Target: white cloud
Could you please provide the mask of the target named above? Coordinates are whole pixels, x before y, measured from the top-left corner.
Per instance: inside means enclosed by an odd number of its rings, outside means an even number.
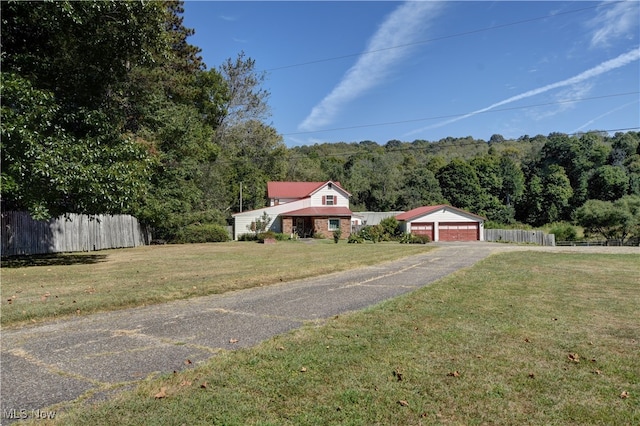
[[[587,23],[589,27],[593,29],[593,33],[591,37],[591,47],[607,47],[613,40],[621,38],[630,38],[637,32],[638,20],[638,1],[625,1],[612,5],[604,3],[597,16]]]
[[[315,106],[303,122],[298,126],[299,130],[307,131],[316,130],[330,124],[344,105],[360,96],[368,90],[382,83],[394,66],[400,65],[400,61],[406,57],[411,51],[410,47],[395,47],[413,43],[428,22],[436,17],[438,11],[442,6],[441,2],[409,1],[400,6],[388,16],[370,40],[365,53],[358,60],[346,73],[340,82],[320,103]]]
[[[508,104],[556,89],[571,86],[578,85],[590,79],[626,65],[640,59],[640,48],[634,48],[634,49],[617,57],[604,62],[573,77],[535,89],[520,94],[495,103],[489,106],[458,117],[439,123],[409,132],[404,136],[414,134],[426,130],[444,126]]]

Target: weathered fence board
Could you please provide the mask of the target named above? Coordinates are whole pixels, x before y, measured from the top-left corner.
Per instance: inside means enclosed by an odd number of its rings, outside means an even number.
[[[70,214],[46,221],[35,221],[27,212],[1,212],[1,256],[6,256],[102,250],[102,249],[132,247],[150,244],[151,236],[149,230],[140,224],[135,217],[128,215],[86,215]]]
[[[555,234],[547,234],[542,231],[522,230],[492,229],[485,229],[485,241],[509,242],[518,243],[536,244],[546,246],[555,246]]]

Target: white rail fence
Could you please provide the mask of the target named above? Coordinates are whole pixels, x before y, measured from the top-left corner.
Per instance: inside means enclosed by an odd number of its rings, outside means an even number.
[[[507,242],[518,243],[535,244],[545,246],[555,246],[555,234],[547,234],[542,231],[522,230],[490,229],[485,229],[485,241],[496,242]]]
[[[70,214],[45,221],[36,221],[26,212],[18,212],[10,211],[1,213],[1,257],[9,256],[69,252],[92,251],[113,248],[133,247],[150,244],[151,234],[148,228],[141,225],[135,217],[128,215],[88,215]]]

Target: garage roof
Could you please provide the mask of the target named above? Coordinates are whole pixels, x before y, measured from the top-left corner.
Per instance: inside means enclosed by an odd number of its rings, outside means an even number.
[[[456,208],[448,205],[437,205],[435,206],[425,206],[419,207],[396,216],[396,219],[400,221],[409,221],[416,218],[424,216],[442,209],[446,209],[465,215],[471,216],[476,218],[480,220],[485,220],[485,218],[466,211],[461,209]]]

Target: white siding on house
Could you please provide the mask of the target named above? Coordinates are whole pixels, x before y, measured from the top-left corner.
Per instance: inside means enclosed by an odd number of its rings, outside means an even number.
[[[240,213],[234,214],[234,220],[233,239],[236,240],[240,235],[253,233],[248,227],[258,218],[259,218],[266,212],[269,217],[270,215],[271,220],[267,229],[277,232],[281,232],[281,220],[277,217],[283,213],[308,207],[310,207],[310,202],[308,198],[306,199],[298,200],[294,202],[272,206]]]
[[[478,219],[472,216],[464,215],[458,212],[446,209],[442,209],[426,215],[421,218],[416,218],[411,221],[424,222],[423,218],[428,217],[430,222],[435,222],[433,221],[442,222],[478,222]]]
[[[311,206],[322,206],[323,196],[332,195],[335,197],[334,205],[337,206],[349,207],[349,199],[342,191],[336,190],[334,185],[330,190],[327,185],[322,188],[311,196]]]

